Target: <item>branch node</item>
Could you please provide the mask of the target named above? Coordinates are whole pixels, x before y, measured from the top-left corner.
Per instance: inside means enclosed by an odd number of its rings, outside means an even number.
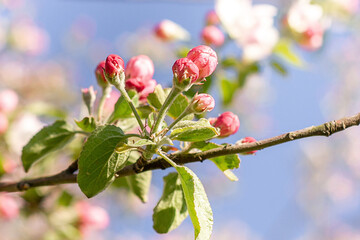
[[[26,182],[21,181],[22,182],[20,182],[17,184],[17,188],[21,191],[28,190],[30,188],[30,184]]]

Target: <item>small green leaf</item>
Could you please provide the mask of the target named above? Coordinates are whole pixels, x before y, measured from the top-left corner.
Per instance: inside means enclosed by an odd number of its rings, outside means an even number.
[[[226,105],[230,104],[233,98],[234,94],[237,89],[237,83],[232,82],[226,79],[222,79],[220,83],[221,89],[222,100],[224,105]]]
[[[117,153],[114,151],[117,145],[122,142],[126,143],[126,137],[121,129],[112,125],[106,125],[95,128],[96,129],[90,136],[84,146],[79,158],[79,173],[77,178],[79,186],[83,193],[89,198],[94,196],[104,190],[110,183],[114,181],[116,171],[120,170],[125,164],[128,158],[129,152]]]
[[[213,138],[219,135],[219,134],[218,130],[211,125],[207,119],[202,118],[198,121],[191,121],[185,120],[180,122],[174,126],[170,135],[170,138],[173,139],[181,141],[188,141],[192,142],[203,141]]]
[[[239,168],[241,160],[237,154],[234,154],[230,155],[226,155],[208,159],[215,163],[218,168],[222,171],[229,180],[233,181],[237,181],[238,179],[236,176],[230,169],[235,169]],[[216,148],[221,147],[221,145],[209,142],[195,142],[197,143],[192,143],[192,148],[196,148],[202,151],[204,151]]]
[[[148,195],[151,184],[152,175],[152,171],[146,171],[144,172],[139,174],[128,176],[127,175],[126,179],[131,191],[144,203],[148,201]]]
[[[48,154],[54,151],[63,147],[67,143],[71,140],[75,133],[72,131],[71,127],[66,122],[61,120],[62,121],[57,121],[51,125],[43,128],[36,134],[32,137],[30,141],[23,147],[21,159],[25,170],[27,172],[33,163],[42,158]]]
[[[184,166],[175,166],[176,169],[180,176],[182,187],[184,194],[189,215],[193,224],[195,232],[195,240],[209,240],[212,232],[213,219],[213,215],[210,204],[203,186],[201,182],[194,172],[193,172],[188,168]]]
[[[189,104],[189,100],[188,99],[185,95],[181,94],[174,100],[174,101],[169,110],[167,114],[171,117],[175,119],[186,109]]]
[[[165,101],[167,95],[164,90],[160,84],[158,84],[155,88],[154,92],[149,94],[147,98],[149,104],[155,108],[159,110]]]
[[[95,130],[96,126],[96,122],[94,118],[92,117],[86,117],[84,118],[80,121],[75,120],[75,124],[76,123],[78,127],[87,132],[91,132]]]
[[[181,181],[178,173],[174,172],[169,174],[163,178],[164,182],[164,187],[162,196],[158,203],[154,209],[153,218],[153,228],[159,233],[166,233],[171,231],[179,226],[188,215],[186,204],[183,191],[181,185]]]
[[[123,96],[120,96],[118,100],[115,105],[114,110],[112,117],[111,122],[116,120],[124,118],[128,118],[132,116],[132,111],[130,107],[127,102]],[[139,97],[137,93],[135,91],[131,90],[127,92],[130,98],[131,98],[134,105],[136,108],[138,105],[138,101]]]
[[[270,61],[270,66],[277,72],[283,76],[287,76],[288,74],[288,72],[284,65],[277,61],[273,59],[273,60]]]
[[[157,144],[152,141],[147,139],[142,139],[137,141],[136,142],[127,144],[128,146],[135,147],[140,147],[150,145],[155,145]]]
[[[143,118],[148,118],[151,113],[153,113],[154,109],[151,106],[147,105],[144,105],[137,107],[137,112],[138,112],[140,117]]]
[[[288,40],[283,39],[279,41],[278,41],[277,45],[274,48],[273,52],[284,60],[295,66],[300,67],[304,66],[304,62],[303,61],[291,48],[291,42]]]

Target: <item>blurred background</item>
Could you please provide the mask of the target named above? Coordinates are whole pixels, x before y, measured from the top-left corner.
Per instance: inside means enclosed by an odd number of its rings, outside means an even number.
[[[0,151],[2,180],[16,180],[28,176],[48,175],[66,167],[76,151],[59,154],[36,167],[26,175],[20,165],[21,148],[41,127],[57,118],[80,119],[85,115],[80,89],[96,85],[95,67],[110,54],[118,54],[127,62],[133,55],[146,54],[153,60],[155,67],[154,80],[169,88],[172,80],[171,64],[190,49],[201,44],[213,45],[221,60],[216,73],[205,87],[216,99],[216,107],[207,117],[214,117],[229,109],[239,116],[241,124],[238,132],[228,138],[215,141],[233,143],[246,136],[263,139],[354,114],[360,110],[360,54],[358,0],[287,1],[207,0],[138,1],[112,0],[0,0],[0,95],[15,105],[8,111],[3,107],[0,113]],[[327,138],[316,137],[284,144],[259,151],[254,155],[241,156],[241,167],[234,172],[240,180],[232,183],[210,161],[189,164],[203,182],[214,212],[213,240],[287,239],[360,239],[360,194],[359,190],[360,166],[360,129],[355,127]],[[144,204],[124,189],[116,187],[89,200],[73,185],[38,189],[22,194],[0,194],[0,210],[2,239],[114,239],[118,240],[165,239],[193,239],[193,227],[188,217],[178,229],[161,236],[152,229],[152,211],[162,193],[162,177],[172,170],[156,170],[154,174],[148,202]],[[102,223],[88,227],[73,218],[81,218],[81,211],[92,207],[96,218],[105,219]],[[224,34],[225,42],[203,32],[206,25],[215,26]],[[172,22],[170,34],[159,34],[160,23],[166,19]]]

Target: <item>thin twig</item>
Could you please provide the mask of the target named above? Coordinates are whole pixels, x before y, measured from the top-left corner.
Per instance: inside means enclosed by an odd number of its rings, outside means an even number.
[[[201,162],[204,160],[211,158],[225,155],[242,153],[257,150],[259,150],[299,139],[316,136],[325,136],[327,137],[333,134],[344,130],[350,127],[360,125],[360,113],[357,114],[350,117],[328,122],[317,126],[313,126],[303,129],[287,133],[277,136],[251,143],[247,143],[239,145],[230,145],[230,144],[202,152],[192,153],[174,153],[166,156],[179,165],[194,162]],[[75,161],[65,170],[57,174],[51,176],[25,180],[18,182],[4,183],[0,183],[0,191],[10,192],[14,192],[26,190],[35,187],[55,185],[69,183],[76,183],[76,179],[77,175],[73,173],[77,170],[77,161]],[[136,163],[125,167],[116,173],[116,177],[121,177],[133,175],[146,171],[158,169],[163,169],[171,167],[171,165],[160,157],[159,157],[150,161],[143,162],[143,166],[139,169]]]

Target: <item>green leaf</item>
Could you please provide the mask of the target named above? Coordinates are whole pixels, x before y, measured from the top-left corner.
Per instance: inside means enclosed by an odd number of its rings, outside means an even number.
[[[164,182],[164,186],[163,193],[161,198],[156,206],[153,211],[153,228],[159,233],[166,233],[171,231],[177,228],[183,221],[188,215],[186,204],[183,191],[181,186],[181,182],[179,174],[175,172],[169,174],[163,178]]]
[[[77,178],[79,186],[83,193],[89,198],[94,196],[104,190],[110,183],[114,181],[116,171],[120,170],[125,164],[129,154],[129,152],[117,153],[114,150],[119,143],[126,143],[126,137],[121,129],[112,125],[106,125],[95,128],[96,129],[90,136],[84,146],[79,158],[79,173]]]
[[[288,72],[284,65],[277,61],[273,59],[273,60],[270,61],[270,66],[277,72],[283,76],[287,76],[288,74]]]
[[[226,155],[208,159],[215,163],[218,168],[222,171],[229,180],[234,181],[238,181],[238,179],[236,176],[230,169],[235,169],[239,168],[241,160],[237,154],[234,154],[230,155]],[[216,148],[221,147],[221,145],[209,142],[195,142],[197,143],[192,143],[191,148],[196,148],[202,151],[204,151]]]
[[[233,98],[234,94],[237,89],[237,83],[232,82],[226,79],[222,79],[220,83],[221,89],[221,93],[224,106],[230,104]]]
[[[148,118],[151,113],[153,113],[154,109],[151,106],[147,105],[144,105],[137,107],[137,112],[138,112],[140,117],[143,118]]]
[[[189,121],[187,120],[181,121],[174,126],[170,135],[170,138],[173,139],[181,141],[188,141],[192,142],[203,141],[213,138],[219,135],[219,134],[218,130],[211,125],[207,119],[202,118],[198,121]]]
[[[152,175],[152,171],[146,171],[144,172],[139,174],[128,176],[127,175],[126,179],[131,191],[144,203],[148,201],[148,195],[151,184]]]
[[[163,104],[164,103],[167,96],[167,95],[164,90],[160,84],[158,84],[155,88],[154,92],[149,94],[147,98],[149,104],[155,108],[158,109],[160,109]]]
[[[137,141],[136,142],[127,144],[128,146],[135,147],[140,147],[150,145],[155,145],[157,144],[152,141],[147,139],[142,139]]]
[[[303,61],[291,48],[291,42],[288,40],[283,39],[279,41],[278,41],[277,45],[274,48],[273,52],[284,60],[293,65],[298,67],[302,67],[304,66],[304,62]]]
[[[21,159],[25,170],[27,172],[33,163],[42,158],[48,154],[54,151],[63,147],[67,143],[71,140],[75,133],[72,131],[71,127],[66,122],[61,120],[62,121],[57,121],[51,125],[43,128],[36,134],[32,137],[30,141],[23,147]]]
[[[189,100],[188,99],[185,95],[181,94],[174,100],[174,101],[169,110],[167,114],[171,117],[175,119],[186,109],[189,104]]]
[[[182,187],[184,194],[189,215],[193,224],[195,232],[195,240],[209,240],[212,232],[213,218],[213,214],[206,193],[202,184],[198,177],[188,168],[184,166],[175,166],[176,169],[180,176]]]
[[[111,120],[111,122],[119,119],[131,117],[133,113],[129,105],[123,96],[120,96],[118,100],[115,105],[113,114]],[[136,108],[138,105],[139,96],[138,95],[135,91],[131,90],[127,92],[130,98],[131,98],[133,103]]]
[[[80,121],[75,120],[75,124],[76,123],[78,127],[87,132],[91,132],[95,130],[96,126],[96,122],[94,118],[92,117],[86,117],[84,118]]]

